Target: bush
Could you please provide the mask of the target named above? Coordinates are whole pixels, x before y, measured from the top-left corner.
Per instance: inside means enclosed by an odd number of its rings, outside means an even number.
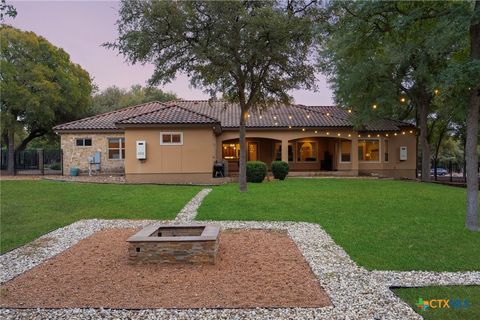
[[[264,162],[260,161],[250,161],[246,163],[246,172],[247,182],[262,183],[267,173],[267,166]]]
[[[53,170],[61,170],[61,164],[59,163],[54,163],[50,165],[50,169]]]
[[[284,180],[288,174],[289,170],[289,166],[287,162],[283,161],[273,161],[271,164],[271,169],[275,179]]]

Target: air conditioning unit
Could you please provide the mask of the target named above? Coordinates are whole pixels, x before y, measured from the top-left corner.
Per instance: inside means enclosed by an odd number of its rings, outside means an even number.
[[[136,158],[139,160],[145,160],[146,158],[146,142],[144,141],[136,141]]]
[[[408,157],[408,153],[407,148],[406,146],[401,146],[400,149],[400,161],[406,161]]]

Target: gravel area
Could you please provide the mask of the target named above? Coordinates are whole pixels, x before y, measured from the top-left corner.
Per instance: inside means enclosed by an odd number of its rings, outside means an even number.
[[[77,176],[59,175],[53,175],[51,176],[47,176],[41,177],[45,180],[63,181],[68,182],[72,182],[95,183],[118,184],[125,184],[126,182],[124,175],[94,175],[90,176],[86,175]]]
[[[375,271],[370,272],[356,265],[340,246],[336,245],[329,235],[317,224],[285,222],[242,222],[214,222],[224,229],[269,229],[286,230],[298,247],[321,285],[330,297],[333,306],[318,308],[280,308],[270,309],[266,308],[246,309],[157,309],[135,310],[111,309],[80,309],[76,308],[58,309],[0,309],[0,317],[7,319],[41,319],[45,318],[58,319],[168,319],[422,319],[416,312],[389,290],[390,286],[456,285],[467,284],[480,285],[480,272],[466,272],[444,273],[411,271],[407,272]],[[28,245],[3,255],[0,259],[2,270],[2,281],[6,281],[26,271],[59,253],[97,231],[112,228],[120,228],[141,227],[153,221],[99,220],[83,220],[45,235]]]
[[[201,204],[203,200],[203,199],[213,190],[209,188],[205,188],[198,192],[196,196],[189,201],[179,213],[176,217],[174,221],[179,224],[184,223],[188,223],[194,220],[196,216],[199,212],[197,211]]]
[[[26,273],[20,275],[1,287],[2,293],[0,307],[33,308],[99,307],[135,309],[160,308],[217,308],[296,307],[322,307],[330,305],[330,300],[322,288],[295,244],[286,232],[259,230],[225,230],[220,233],[220,244],[216,265],[195,264],[166,265],[150,264],[130,264],[128,258],[128,245],[126,240],[139,229],[111,229],[102,231],[82,240],[78,244]]]

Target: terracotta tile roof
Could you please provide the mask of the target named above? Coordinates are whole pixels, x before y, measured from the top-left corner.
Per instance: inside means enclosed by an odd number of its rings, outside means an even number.
[[[123,124],[211,124],[220,123],[217,119],[204,115],[195,111],[191,110],[175,105],[170,105],[156,110],[126,118],[117,122],[117,126],[121,126]]]
[[[220,123],[223,129],[233,129],[238,128],[240,113],[237,104],[221,101],[195,100],[177,100],[164,103],[158,102],[152,102],[115,111],[56,126],[53,130],[120,130],[124,124],[198,124]],[[247,121],[247,128],[282,128],[295,127],[300,128],[307,127],[352,127],[353,123],[350,119],[350,115],[346,110],[333,106],[280,105],[261,111],[252,111]],[[376,131],[397,131],[404,127],[414,127],[410,124],[386,119],[376,119],[368,123],[363,130]]]
[[[147,103],[122,109],[115,111],[93,116],[75,121],[59,125],[52,129],[56,131],[69,130],[75,131],[76,130],[119,130],[115,123],[126,118],[156,110],[160,108],[164,108],[168,106],[160,102],[150,102]]]

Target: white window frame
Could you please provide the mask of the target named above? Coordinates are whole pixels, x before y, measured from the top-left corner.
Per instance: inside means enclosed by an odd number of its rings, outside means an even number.
[[[391,159],[389,152],[389,146],[390,144],[389,139],[383,139],[383,145],[385,146],[386,152],[384,150],[383,155],[383,160],[385,163],[389,163],[390,157]],[[388,160],[385,160],[385,153],[389,154],[388,155]],[[386,142],[388,145],[387,147],[385,144]]]
[[[360,160],[360,158],[358,159],[359,163],[381,163],[382,161],[382,157],[383,151],[382,142],[381,138],[359,138],[358,141],[359,142],[365,140],[378,141],[379,147],[379,157],[378,161],[364,160]],[[358,143],[357,144],[357,154],[358,152]]]
[[[171,146],[176,146],[183,145],[184,140],[183,139],[183,132],[160,132],[160,145]],[[179,143],[169,142],[163,142],[163,135],[178,135],[176,134],[180,135],[180,141]]]
[[[84,137],[86,138],[75,138],[74,141],[74,146],[78,148],[89,148],[93,146],[93,139],[89,137]],[[83,145],[79,146],[77,145],[77,141],[79,140],[83,140]],[[85,144],[85,140],[89,140],[91,141],[91,145],[87,146]]]
[[[123,137],[108,137],[107,140],[107,159],[113,161],[121,160],[125,160],[125,159],[122,155],[122,151],[123,151],[127,148],[122,148],[122,144],[120,140],[119,143],[119,147],[118,149],[119,153],[119,158],[110,158],[110,152],[109,152],[111,148],[109,146],[109,140],[112,139],[116,139],[123,140],[123,144],[125,144],[125,138]],[[112,148],[112,150],[117,150],[117,148]]]
[[[352,152],[355,152],[352,149],[353,145],[352,140],[348,140],[347,139],[339,141],[339,163],[351,163],[352,161]],[[342,142],[350,142],[350,161],[342,161],[342,145],[341,147]],[[356,150],[357,152],[358,154],[358,150]]]

